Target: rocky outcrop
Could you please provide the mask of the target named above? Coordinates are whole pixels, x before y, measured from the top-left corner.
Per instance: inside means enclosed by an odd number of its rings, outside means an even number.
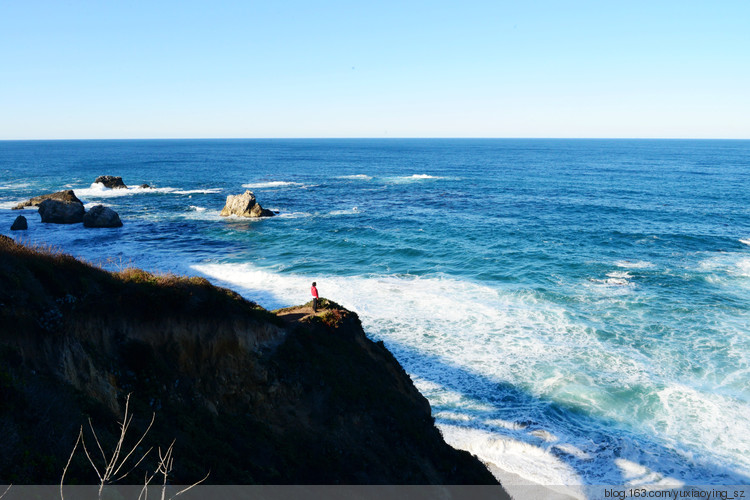
[[[271,210],[263,209],[257,201],[254,194],[248,190],[244,193],[239,195],[231,195],[227,196],[226,204],[219,215],[226,216],[234,215],[242,217],[269,217],[275,215]]]
[[[53,199],[48,199],[41,202],[38,209],[42,222],[49,223],[66,224],[79,223],[83,221],[85,210],[83,204],[79,201],[66,202]]]
[[[14,221],[10,229],[13,230],[26,230],[28,229],[28,225],[27,220],[24,216],[20,215]]]
[[[96,205],[83,215],[83,226],[91,228],[109,228],[122,227],[122,223],[116,211],[102,205]]]
[[[145,183],[138,186],[142,189],[151,189],[151,186],[148,184]]]
[[[60,254],[43,254],[0,237],[0,283],[15,283],[0,290],[0,315],[0,422],[4,437],[0,441],[0,483],[58,483],[82,424],[87,430],[89,417],[105,446],[116,441],[125,395],[131,393],[132,428],[141,433],[155,412],[155,421],[142,445],[143,450],[175,442],[171,483],[191,484],[210,471],[209,482],[223,484],[496,484],[494,478],[474,456],[447,446],[433,422],[428,403],[384,345],[367,338],[356,315],[327,300],[320,315],[274,315],[228,290],[214,287],[204,279],[154,275],[133,269],[113,274]],[[67,471],[68,482],[96,483],[85,456],[76,455]],[[152,467],[149,456],[127,481],[142,482],[144,468]]]
[[[15,210],[22,209],[28,207],[37,206],[47,199],[71,203],[73,202],[82,203],[75,195],[74,190],[65,190],[57,192],[34,197],[27,201],[20,203],[12,208]]]
[[[123,189],[127,188],[122,179],[122,177],[116,176],[103,175],[96,178],[95,183],[102,183],[105,187],[113,189]]]

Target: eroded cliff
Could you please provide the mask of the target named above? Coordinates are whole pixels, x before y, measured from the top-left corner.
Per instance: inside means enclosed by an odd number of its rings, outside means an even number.
[[[112,274],[57,252],[33,250],[0,236],[0,482],[57,483],[82,425],[87,433],[89,418],[107,447],[114,443],[126,395],[130,394],[135,428],[145,429],[153,413],[156,420],[141,447],[175,445],[174,483],[192,483],[210,471],[209,482],[232,484],[496,484],[494,478],[475,457],[447,446],[433,424],[429,404],[383,344],[368,340],[356,315],[330,302],[320,315],[277,315],[203,279],[155,275],[131,269]],[[84,456],[76,454],[67,477],[73,482],[96,482]],[[136,470],[130,482],[140,480]]]

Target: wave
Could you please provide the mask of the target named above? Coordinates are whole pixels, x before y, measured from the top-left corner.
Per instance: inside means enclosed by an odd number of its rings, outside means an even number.
[[[154,194],[158,193],[165,194],[177,194],[181,195],[204,194],[214,194],[222,192],[222,188],[213,188],[185,190],[170,187],[156,188],[151,187],[145,188],[138,186],[116,189],[108,188],[100,183],[92,183],[89,188],[73,188],[76,196],[83,198],[89,197],[94,198],[111,198],[136,195],[141,194]]]
[[[554,497],[574,498],[583,500],[587,497],[580,486],[584,481],[577,472],[552,452],[553,450],[511,438],[499,436],[489,431],[441,423],[436,423],[446,442],[455,448],[466,450],[475,455],[486,464],[506,488],[514,498],[523,498],[525,495],[514,495],[513,482],[508,473],[538,484],[556,486]]]
[[[32,184],[27,182],[23,182],[25,183],[0,185],[0,190],[2,190],[21,189],[30,187]]]
[[[313,215],[312,213],[306,212],[287,212],[285,213],[281,213],[277,215],[280,218],[288,218],[292,219],[301,218],[312,217]]]
[[[337,210],[336,210],[329,212],[329,215],[337,216],[338,215],[350,215],[357,214],[361,213],[358,207],[352,207],[351,209]]]
[[[446,177],[436,176],[425,174],[414,174],[409,176],[402,176],[388,177],[384,179],[386,182],[398,184],[403,183],[417,182],[421,181],[446,179]]]
[[[373,178],[374,177],[364,174],[356,174],[352,175],[348,175],[336,177],[339,179],[358,180],[372,180]]]
[[[18,205],[18,204],[23,203],[29,199],[27,198],[25,199],[12,200],[4,201],[0,202],[0,209],[12,209]],[[38,210],[38,207],[25,207],[21,210]],[[19,215],[23,213],[22,211],[19,211]]]
[[[226,217],[220,215],[220,210],[216,209],[210,209],[205,207],[190,205],[186,210],[174,215],[175,218],[185,220],[209,221],[216,222],[224,221],[229,218],[233,218],[240,219],[235,216]]]
[[[609,285],[623,286],[632,285],[632,282],[629,280],[633,277],[626,271],[616,271],[607,273],[606,278],[602,280],[596,279],[591,280],[597,283],[601,283]]]
[[[136,195],[137,194],[162,193],[170,193],[175,191],[175,188],[149,188],[133,187],[114,189],[105,187],[102,183],[93,183],[87,188],[73,188],[75,194],[80,198],[111,198]]]
[[[222,192],[222,188],[208,188],[206,189],[182,190],[176,189],[172,191],[159,191],[162,192],[170,192],[176,194],[190,195],[193,194],[216,194]],[[160,188],[156,188],[157,192]],[[162,188],[165,189],[172,189],[170,188]]]
[[[616,262],[613,264],[621,268],[634,269],[649,269],[655,267],[653,263],[646,261],[635,261],[621,260]]]
[[[317,280],[320,293],[357,312],[368,335],[385,342],[430,402],[441,426],[458,425],[469,429],[451,438],[457,447],[470,450],[491,462],[491,446],[481,453],[474,448],[478,429],[497,442],[550,451],[568,465],[573,461],[584,462],[575,469],[586,476],[588,484],[621,484],[621,471],[614,459],[623,459],[646,466],[660,482],[666,478],[709,484],[718,479],[712,464],[728,463],[740,470],[750,470],[750,416],[732,396],[713,393],[708,380],[697,380],[690,384],[696,396],[671,408],[660,402],[659,391],[676,385],[668,359],[654,359],[639,349],[637,324],[633,342],[611,343],[601,339],[585,319],[577,320],[564,309],[532,291],[505,290],[444,276],[357,276],[349,277],[279,274],[246,263],[194,265],[191,269],[237,291],[271,309],[308,302],[309,282]],[[523,461],[524,478],[548,484],[559,484],[560,476],[550,477],[550,462],[540,461],[536,466]],[[733,425],[720,442],[714,419],[719,414]],[[633,392],[637,388],[639,395],[618,400],[613,394]],[[549,405],[560,405],[575,410],[561,415]],[[627,280],[626,273],[614,271],[608,280]],[[714,410],[692,403],[703,397]],[[506,461],[496,465],[513,469]]]
[[[261,189],[266,188],[272,188],[292,186],[302,186],[302,184],[297,182],[285,181],[266,181],[262,182],[257,182],[253,183],[243,184],[242,187],[249,188]]]
[[[698,264],[697,271],[705,273],[712,273],[706,278],[711,282],[735,286],[738,284],[748,285],[746,278],[750,277],[750,260],[745,252],[727,252],[712,256],[702,261]],[[741,277],[741,280],[736,279]]]
[[[739,242],[744,244],[746,245],[750,245],[750,239],[739,239]]]

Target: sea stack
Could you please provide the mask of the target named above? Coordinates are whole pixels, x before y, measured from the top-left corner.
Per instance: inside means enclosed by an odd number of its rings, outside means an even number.
[[[30,199],[25,202],[20,203],[12,208],[15,210],[23,209],[28,207],[39,206],[44,201],[49,199],[51,200],[55,200],[67,203],[82,203],[81,200],[76,197],[73,190],[65,190],[53,193],[37,196]]]
[[[93,228],[110,228],[121,227],[124,225],[116,212],[110,208],[100,205],[96,205],[83,215],[83,223],[84,227]]]
[[[24,216],[20,215],[15,219],[10,229],[13,230],[26,230],[28,229],[28,225],[27,220]]]
[[[123,183],[122,177],[116,177],[107,175],[96,177],[95,183],[99,183],[103,184],[106,188],[115,189],[125,189],[128,187]]]
[[[275,215],[271,210],[264,209],[257,203],[254,194],[248,190],[244,193],[239,195],[231,195],[227,196],[226,204],[219,215],[226,216],[234,215],[242,217],[269,217]]]
[[[85,210],[83,205],[80,201],[76,202],[74,201],[68,202],[52,199],[48,199],[40,203],[38,211],[41,217],[41,221],[47,223],[68,224],[79,223],[83,221]]]

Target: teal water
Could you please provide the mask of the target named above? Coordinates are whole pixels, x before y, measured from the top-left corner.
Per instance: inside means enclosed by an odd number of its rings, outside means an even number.
[[[0,231],[5,235],[18,212],[9,210],[15,202],[42,193],[71,187],[88,206],[102,202],[118,211],[125,224],[122,229],[100,230],[41,224],[34,210],[24,210],[31,228],[19,238],[60,246],[69,252],[113,268],[134,265],[154,270],[204,275],[270,308],[307,302],[310,282],[316,280],[322,294],[358,312],[370,337],[385,341],[431,403],[436,422],[451,445],[472,451],[487,462],[545,484],[593,485],[600,484],[749,484],[750,475],[750,141],[600,140],[240,140],[236,141],[148,141],[0,142]],[[279,211],[279,217],[252,221],[218,216],[227,195],[253,190],[263,207]],[[128,185],[151,184],[155,189],[105,190],[91,182],[100,174],[120,175]]]

